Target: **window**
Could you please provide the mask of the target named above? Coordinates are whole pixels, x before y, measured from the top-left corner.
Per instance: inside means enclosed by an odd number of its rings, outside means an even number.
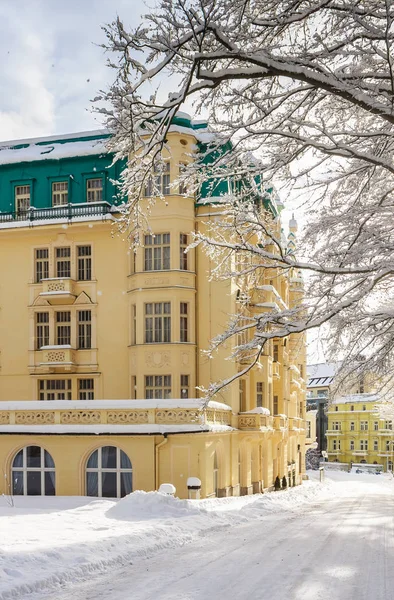
[[[94,400],[94,379],[79,379],[78,382],[78,399],[81,400]]]
[[[91,340],[91,310],[84,310],[82,311],[77,311],[78,337],[78,349],[89,349],[92,347]]]
[[[277,415],[279,411],[278,402],[278,397],[279,396],[275,395],[273,397],[273,411],[274,415]]]
[[[180,306],[180,342],[188,342],[188,304],[181,301]]]
[[[145,187],[144,194],[145,197],[149,197],[157,195],[166,195],[170,194],[170,161],[164,162],[159,162],[154,165],[153,177],[149,177]]]
[[[144,250],[144,271],[159,270],[166,270],[170,269],[170,233],[163,233],[165,234],[145,235],[144,242],[145,247]]]
[[[186,253],[186,249],[188,246],[188,236],[185,234],[180,234],[180,269],[183,270],[188,270],[188,254]]]
[[[360,450],[364,450],[367,451],[368,449],[368,440],[360,440]]]
[[[42,346],[49,346],[49,312],[40,312],[36,314],[36,349],[40,350]]]
[[[60,182],[52,182],[52,206],[58,206],[63,205],[68,203],[68,181],[62,181]]]
[[[136,345],[136,331],[137,327],[136,312],[136,305],[132,305],[131,310],[132,323],[131,324],[131,343],[132,345]]]
[[[351,411],[354,411],[354,405],[351,405],[350,408]]]
[[[350,425],[350,431],[355,431],[355,422],[351,422]]]
[[[320,397],[326,397],[327,393],[327,391],[325,390],[319,389],[321,390],[317,390],[317,396]]]
[[[161,303],[149,303],[145,304],[145,343],[167,343],[171,342],[171,306],[169,302],[163,302]]]
[[[337,430],[337,431],[341,430],[341,422],[333,422],[333,430]]]
[[[379,441],[375,440],[373,442],[373,447],[374,451],[378,451],[378,442]]]
[[[339,408],[338,410],[338,406],[335,406],[335,411],[338,412]]]
[[[87,202],[101,202],[103,199],[103,183],[102,178],[87,179]]]
[[[145,377],[145,399],[167,399],[171,398],[171,375],[150,375]]]
[[[246,403],[246,383],[245,379],[239,379],[239,396],[240,412],[246,412],[247,408]]]
[[[13,495],[55,495],[55,464],[50,454],[45,450],[38,446],[28,446],[20,450],[16,455],[12,463],[12,491]]]
[[[181,375],[180,379],[181,391],[181,398],[184,399],[189,398],[189,375]]]
[[[256,385],[256,406],[259,407],[263,407],[264,401],[264,383],[262,382],[257,382]]]
[[[64,400],[71,400],[71,379],[55,379],[53,380],[39,380],[38,384],[39,386],[39,401]]]
[[[362,410],[365,411],[366,411],[366,405],[363,405]]]
[[[131,398],[133,399],[137,399],[137,380],[136,376],[132,376],[131,379]]]
[[[376,420],[374,423],[374,431],[378,431],[379,429],[379,424]]]
[[[391,442],[390,440],[386,440],[386,451],[390,451],[391,447]]]
[[[279,360],[279,346],[276,344],[274,344],[273,349],[273,360],[274,362],[278,362]]]
[[[77,249],[77,277],[79,281],[90,281],[92,278],[92,268],[91,248],[90,244],[85,246],[79,246]]]
[[[350,450],[353,451],[354,451],[355,447],[355,445],[354,440],[350,440]]]
[[[55,248],[55,272],[57,278],[70,278],[71,274],[71,251],[70,247],[64,247],[60,248]]]
[[[340,440],[335,440],[334,438],[333,443],[333,449],[334,451],[339,450],[340,450],[340,445],[341,447]]]
[[[47,279],[49,276],[49,252],[47,248],[42,249],[35,249],[35,282],[37,283],[42,281],[42,279]]]
[[[179,184],[179,194],[184,195],[187,193],[187,189],[184,181],[180,181]],[[187,168],[187,163],[180,163],[179,166],[179,176],[182,177],[182,176],[185,172]]]
[[[30,191],[30,185],[24,185],[20,186],[15,186],[15,211],[18,213],[22,213],[28,211],[30,207],[31,194]]]
[[[392,429],[392,422],[391,420],[387,420],[386,422],[385,420],[385,429],[393,430]]]
[[[218,497],[219,487],[219,473],[218,460],[217,453],[215,450],[213,460],[213,490],[215,494],[216,497]]]
[[[132,465],[130,460],[124,452],[115,446],[106,446],[99,448],[92,453],[87,461],[86,472],[86,492],[87,496],[118,498],[126,495],[132,492]]]
[[[363,431],[367,431],[368,429],[368,421],[361,421],[360,424],[360,430]]]
[[[55,344],[59,346],[69,346],[71,343],[71,313],[68,311],[63,311],[61,312],[56,312],[56,319]]]

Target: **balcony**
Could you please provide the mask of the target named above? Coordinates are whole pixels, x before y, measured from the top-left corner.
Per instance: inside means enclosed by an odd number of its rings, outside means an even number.
[[[305,431],[306,429],[306,423],[304,419],[297,417],[293,417],[288,419],[288,423],[289,431]]]
[[[368,454],[368,450],[354,450],[353,452],[352,450],[352,455],[355,456],[367,456]]]
[[[326,431],[326,435],[331,435],[333,436],[342,435],[343,433],[341,429],[338,430],[334,429],[327,429]]]
[[[37,208],[31,207],[28,211],[8,212],[0,212],[0,227],[12,227],[16,223],[21,224],[25,222],[27,226],[36,223],[42,224],[41,221],[47,222],[56,219],[60,219],[70,221],[74,219],[81,220],[96,218],[105,218],[112,213],[119,211],[108,202],[103,201],[101,202],[74,204],[69,204],[56,207],[42,208]]]
[[[241,413],[238,417],[238,429],[243,430],[256,430],[273,429],[273,417],[266,415],[257,413],[253,414],[247,413]]]
[[[50,305],[65,304],[73,304],[77,294],[74,292],[75,282],[69,278],[47,278],[49,279],[42,279],[43,291],[38,295],[48,301]]]
[[[274,417],[274,426],[275,430],[282,431],[285,429],[286,429],[287,421],[287,417],[286,417],[283,415],[277,415],[275,416]]]
[[[33,427],[32,431],[36,431],[37,426],[45,426],[47,432],[48,425],[64,426],[67,431],[78,431],[78,425],[84,426],[84,432],[88,431],[88,426],[92,426],[92,432],[103,431],[111,431],[111,426],[134,427],[137,433],[156,433],[161,434],[164,426],[175,429],[180,425],[183,432],[186,425],[192,431],[209,430],[211,425],[230,426],[232,413],[228,406],[218,407],[218,403],[208,403],[206,408],[200,400],[107,400],[77,401],[72,400],[54,401],[41,401],[7,402],[5,407],[0,409],[0,425],[23,426],[23,430],[29,431],[29,427]]]
[[[74,367],[76,363],[76,351],[69,346],[43,346],[39,352],[38,366],[43,367],[60,368],[64,370],[70,369]]]

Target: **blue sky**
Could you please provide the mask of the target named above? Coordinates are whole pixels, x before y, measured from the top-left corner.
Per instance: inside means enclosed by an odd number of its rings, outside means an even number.
[[[137,26],[141,14],[148,11],[141,0],[0,0],[0,71],[1,75],[0,116],[0,140],[6,140],[94,129],[100,126],[96,116],[90,113],[91,100],[99,90],[107,86],[113,80],[113,71],[106,66],[106,54],[98,45],[106,40],[101,26],[114,20],[118,14],[127,26]]]

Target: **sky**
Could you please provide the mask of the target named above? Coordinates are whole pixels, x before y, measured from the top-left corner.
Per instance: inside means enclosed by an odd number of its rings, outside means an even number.
[[[142,0],[0,0],[0,80],[1,84],[0,105],[0,141],[96,129],[100,126],[98,116],[91,113],[91,100],[114,79],[114,72],[106,66],[107,55],[100,46],[105,40],[105,35],[101,28],[104,24],[113,22],[118,14],[126,26],[132,27],[138,24],[141,14],[148,12]]]

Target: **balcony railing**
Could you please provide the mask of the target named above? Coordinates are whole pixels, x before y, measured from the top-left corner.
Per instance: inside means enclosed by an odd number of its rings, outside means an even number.
[[[238,428],[241,430],[255,430],[267,428],[273,428],[273,417],[271,416],[257,413],[253,414],[247,413],[241,413],[238,417]]]
[[[57,219],[66,219],[70,220],[75,218],[86,217],[98,217],[107,215],[117,211],[110,203],[103,201],[102,202],[73,204],[69,204],[56,207],[44,208],[31,208],[26,211],[0,212],[0,223],[8,223],[24,221],[29,222]]]

